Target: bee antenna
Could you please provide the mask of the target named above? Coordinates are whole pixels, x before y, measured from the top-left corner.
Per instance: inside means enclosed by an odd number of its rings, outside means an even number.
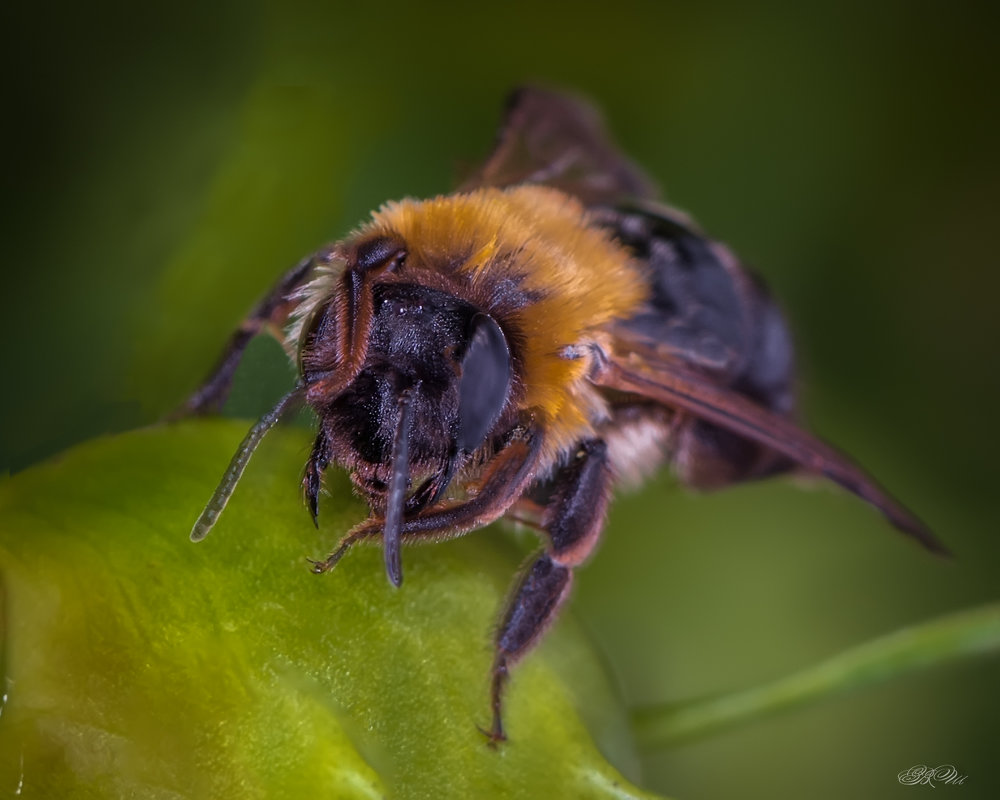
[[[402,574],[400,544],[403,512],[409,468],[409,436],[412,425],[413,389],[407,389],[401,395],[399,401],[399,416],[393,442],[391,460],[391,475],[388,490],[385,520],[383,531],[385,564],[388,576],[392,584],[397,587],[402,584]]]
[[[241,478],[252,455],[266,434],[287,413],[300,407],[305,395],[305,384],[300,382],[292,391],[287,394],[250,429],[232,458],[218,486],[192,528],[190,535],[191,541],[198,542],[205,538],[214,526],[228,502]]]

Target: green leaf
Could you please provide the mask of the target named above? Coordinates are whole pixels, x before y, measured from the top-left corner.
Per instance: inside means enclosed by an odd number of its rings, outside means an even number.
[[[656,705],[634,711],[636,735],[644,748],[651,749],[679,745],[777,712],[794,708],[880,683],[916,671],[956,661],[1000,653],[1000,603],[993,603],[905,628],[843,652],[823,662],[781,679],[746,689],[680,703]]]
[[[294,428],[277,431],[265,442],[219,524],[206,541],[195,545],[187,539],[191,525],[247,424],[215,420],[153,428],[88,443],[0,484],[0,555],[4,696],[0,712],[0,793],[32,797],[276,798],[473,797],[652,797],[631,785],[602,755],[631,772],[635,763],[624,713],[590,648],[569,619],[560,621],[542,646],[515,669],[507,697],[508,744],[492,751],[474,726],[488,723],[489,633],[509,581],[523,555],[495,528],[454,542],[404,550],[405,585],[397,590],[389,586],[376,548],[357,548],[330,575],[310,575],[305,556],[321,556],[365,513],[342,474],[331,474],[317,535],[298,497],[298,477],[308,449],[307,434]]]

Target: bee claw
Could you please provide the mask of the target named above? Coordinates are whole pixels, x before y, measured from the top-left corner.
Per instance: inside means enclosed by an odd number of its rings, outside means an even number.
[[[477,724],[476,728],[486,739],[486,746],[493,750],[497,750],[501,743],[506,742],[507,738],[502,728],[487,729]]]

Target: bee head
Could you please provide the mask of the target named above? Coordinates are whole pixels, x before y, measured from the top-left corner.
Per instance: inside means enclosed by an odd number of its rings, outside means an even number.
[[[423,270],[408,264],[405,242],[380,235],[345,248],[345,267],[330,295],[316,307],[302,337],[300,360],[307,401],[320,417],[321,434],[329,441],[332,458],[354,471],[370,495],[379,495],[394,473],[404,469],[408,476],[420,474],[450,475],[465,457],[488,444],[509,409],[513,367],[507,336],[493,317],[444,287],[428,285]]]

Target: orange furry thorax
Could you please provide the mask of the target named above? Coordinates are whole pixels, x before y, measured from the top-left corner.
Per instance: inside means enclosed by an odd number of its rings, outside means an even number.
[[[603,398],[586,380],[589,363],[587,344],[605,344],[605,327],[614,320],[631,317],[648,293],[642,274],[625,249],[592,222],[580,202],[550,187],[521,186],[505,190],[491,188],[421,201],[409,199],[385,204],[357,234],[360,238],[376,234],[398,236],[407,243],[407,270],[438,278],[495,317],[520,346],[520,408],[535,416],[547,433],[546,450],[550,462],[570,448],[608,414]],[[509,303],[512,290],[529,300],[513,306]],[[566,357],[569,347],[577,357]]]

